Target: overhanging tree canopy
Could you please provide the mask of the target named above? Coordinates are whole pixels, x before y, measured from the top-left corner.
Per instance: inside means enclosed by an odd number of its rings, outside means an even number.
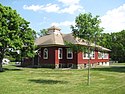
[[[24,49],[26,50],[22,52],[25,52],[25,56],[33,56],[34,54],[33,55],[34,43],[35,35],[35,31],[34,31],[30,28],[29,27],[29,22],[28,22],[18,14],[17,14],[16,10],[12,10],[12,8],[11,7],[3,6],[0,3],[0,20],[1,18],[0,25],[0,71],[2,71],[2,59],[3,59],[8,48],[13,48],[15,50],[20,50]]]
[[[39,33],[37,33],[39,37],[40,37],[44,36],[48,34],[48,30],[46,29],[42,29],[42,31],[41,29]]]

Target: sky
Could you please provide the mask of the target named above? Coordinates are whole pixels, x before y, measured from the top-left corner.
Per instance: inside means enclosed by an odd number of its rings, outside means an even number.
[[[118,32],[124,29],[125,29],[125,0],[0,0],[0,3],[5,6],[9,6],[13,9],[17,11],[18,14],[26,20],[30,22],[30,27],[37,32],[38,32],[43,29],[46,29],[54,25],[61,28],[61,32],[64,33],[71,33],[71,31],[70,26],[75,24],[75,18],[81,13],[92,13],[93,17],[97,15],[99,15],[101,20],[101,22],[100,26],[104,28],[104,31],[105,33]]]

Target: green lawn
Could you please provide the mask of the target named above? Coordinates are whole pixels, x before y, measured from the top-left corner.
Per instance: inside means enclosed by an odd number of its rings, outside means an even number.
[[[87,70],[67,70],[55,69],[37,68],[24,68],[12,66],[13,65],[4,66],[5,70],[5,72],[1,72],[0,75],[0,94],[125,94],[125,63],[121,64],[116,64],[109,67],[104,67],[91,69],[91,82],[90,86],[87,86]]]

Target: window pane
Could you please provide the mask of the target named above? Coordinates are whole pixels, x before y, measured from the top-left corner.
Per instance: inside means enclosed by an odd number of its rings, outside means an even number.
[[[43,57],[44,59],[48,59],[48,49],[46,47],[43,51]]]
[[[98,53],[98,58],[102,59],[103,55],[103,53],[99,52]]]
[[[69,48],[67,48],[67,59],[72,59],[73,57],[73,53],[71,49]]]
[[[58,58],[61,59],[62,59],[63,52],[61,47],[60,49],[59,47],[58,52]]]

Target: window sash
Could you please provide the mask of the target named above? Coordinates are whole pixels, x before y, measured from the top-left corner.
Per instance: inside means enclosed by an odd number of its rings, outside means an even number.
[[[58,48],[58,59],[62,59],[63,57],[63,49],[62,48]]]
[[[98,59],[102,59],[103,57],[103,53],[102,52],[98,52]]]
[[[71,51],[68,47],[67,50],[67,59],[73,59],[73,54],[72,49]]]
[[[83,55],[83,59],[89,59],[89,56],[88,52],[83,52],[82,55]],[[91,59],[95,59],[95,51],[91,51],[90,53],[90,57]]]
[[[106,53],[98,52],[98,59],[108,59],[108,53]]]
[[[95,59],[95,51],[91,51],[90,55],[91,59]]]
[[[83,52],[82,55],[83,55],[83,59],[90,59],[88,57],[88,53],[87,52]]]
[[[108,59],[108,53],[103,53],[103,57],[104,59]]]
[[[48,59],[48,49],[46,48],[44,48],[43,53],[43,59]]]

